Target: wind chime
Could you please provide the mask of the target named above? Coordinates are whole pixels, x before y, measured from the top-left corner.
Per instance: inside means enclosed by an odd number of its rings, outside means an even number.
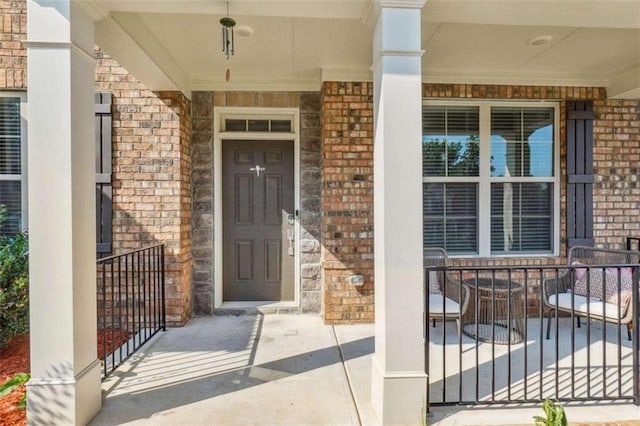
[[[222,49],[227,59],[234,55],[234,28],[236,24],[235,20],[228,16],[229,14],[229,4],[227,1],[227,16],[226,16],[219,20],[222,27]]]
[[[229,14],[229,2],[226,3],[227,9],[227,16],[226,16],[219,20],[222,27],[222,50],[225,55],[227,60],[234,55],[234,28],[236,24],[235,20],[228,16]],[[230,70],[228,67],[225,74],[225,79],[228,83],[230,76]]]

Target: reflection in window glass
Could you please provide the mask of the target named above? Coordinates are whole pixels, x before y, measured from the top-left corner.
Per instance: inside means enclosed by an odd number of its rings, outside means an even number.
[[[423,183],[423,239],[425,247],[442,247],[453,253],[466,253],[475,254],[478,250],[478,207],[477,183]]]
[[[553,183],[492,183],[491,188],[491,247],[492,253],[533,252],[546,252],[553,250],[551,246],[553,225]]]
[[[554,175],[553,152],[553,137],[554,133],[553,124],[554,108],[533,108],[495,107],[491,110],[491,177],[550,177]]]
[[[423,111],[423,176],[479,176],[479,107],[424,106]]]
[[[271,123],[271,132],[291,132],[292,130],[291,125],[291,121],[289,120],[272,120]]]
[[[247,131],[247,126],[246,128],[247,120],[239,119],[226,119],[225,122],[225,130],[228,132],[243,132]]]
[[[269,120],[248,120],[248,131],[253,132],[253,131],[258,132],[268,132],[269,130]]]

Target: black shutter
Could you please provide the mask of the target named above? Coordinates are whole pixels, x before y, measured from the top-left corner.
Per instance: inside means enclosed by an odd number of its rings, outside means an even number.
[[[566,113],[567,117],[566,129],[567,137],[567,240],[569,248],[577,245],[586,246],[594,246],[593,227],[593,184],[594,180],[593,169],[593,122],[594,118],[593,105],[592,101],[567,101]]]
[[[95,98],[96,102],[95,107],[95,131],[96,153],[96,229],[97,233],[96,237],[98,257],[111,253],[112,233],[112,156],[111,133],[112,120],[111,111],[111,93],[96,93]]]

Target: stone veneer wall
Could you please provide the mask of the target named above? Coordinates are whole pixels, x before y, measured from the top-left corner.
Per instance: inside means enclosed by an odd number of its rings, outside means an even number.
[[[152,92],[101,50],[97,50],[96,89],[112,93],[113,200],[113,253],[118,254],[160,242],[165,243],[167,321],[173,325],[182,325],[191,317],[191,146],[191,124],[190,101],[180,92]]]
[[[322,196],[323,218],[323,269],[325,292],[325,320],[330,323],[347,323],[373,320],[373,223],[372,200],[373,193],[372,122],[371,83],[348,83],[326,82],[323,86],[323,191]],[[561,236],[559,257],[503,257],[452,259],[450,264],[461,266],[503,266],[519,264],[544,265],[563,263],[566,259],[566,152],[565,116],[566,100],[593,100],[595,113],[594,130],[594,235],[597,246],[622,248],[627,235],[640,236],[640,186],[637,175],[640,170],[640,101],[608,100],[604,88],[591,87],[523,86],[460,84],[424,84],[422,94],[425,99],[469,99],[548,100],[560,102],[560,163],[561,198],[560,202]],[[347,278],[354,273],[364,274],[366,286],[359,288],[348,287]],[[532,310],[538,305],[533,293],[529,298]]]
[[[27,54],[25,46],[23,44],[26,38],[26,1],[0,1],[0,89],[26,89],[27,83],[27,76],[26,72],[27,64]]]
[[[193,164],[193,265],[194,311],[195,315],[209,315],[213,313],[214,297],[214,234],[213,161],[214,111],[217,107],[227,106],[242,107],[283,107],[300,108],[300,175],[301,209],[300,213],[301,233],[299,244],[301,248],[301,307],[294,309],[280,309],[279,312],[310,312],[319,313],[321,308],[320,249],[320,124],[320,98],[319,93],[293,92],[193,92],[193,148],[192,152]]]
[[[373,245],[373,84],[369,82],[324,82],[322,90],[322,263],[324,282],[324,318],[326,323],[343,323],[372,322],[374,318],[373,276],[374,272]],[[364,285],[356,287],[348,285],[348,277],[355,274],[364,276]]]

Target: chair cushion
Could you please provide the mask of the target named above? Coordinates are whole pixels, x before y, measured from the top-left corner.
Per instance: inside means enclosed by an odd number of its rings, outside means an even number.
[[[557,305],[556,304],[556,294],[550,296],[548,301],[551,306],[557,306],[560,308],[565,310],[570,311],[572,307],[571,302],[572,297],[574,298],[573,307],[576,313],[578,314],[587,315],[587,309],[590,314],[602,316],[615,319],[624,317],[626,310],[626,306],[620,306],[620,313],[618,313],[618,305],[616,304],[607,303],[595,298],[588,298],[577,294],[567,293],[559,293],[557,296]]]
[[[609,303],[617,304],[620,300],[622,304],[626,304],[631,296],[633,283],[633,273],[632,268],[625,267],[627,268],[620,268],[620,285],[618,286],[618,271],[617,268],[608,268],[606,272],[612,274],[615,278],[615,284],[612,286],[607,285],[606,289],[605,300]],[[620,298],[618,296],[618,287],[620,288]]]
[[[458,303],[451,299],[438,294],[429,294],[429,311],[430,315],[442,315],[446,311],[446,315],[458,315],[460,312],[460,307]]]
[[[429,289],[429,293],[432,294],[442,294],[440,287],[439,276],[437,275],[439,275],[438,271],[429,271],[428,277]]]
[[[603,278],[607,281],[605,286],[614,285],[617,277],[600,268],[593,268],[588,270],[588,274],[586,268],[576,268],[575,271],[576,280],[574,290],[575,294],[600,300],[604,299],[603,294]],[[579,263],[574,261],[573,265],[582,265]]]
[[[574,291],[577,295],[594,298],[600,300],[606,300],[607,303],[617,304],[619,302],[618,293],[618,287],[620,287],[620,299],[624,304],[629,296],[630,297],[633,279],[632,276],[633,273],[631,268],[619,268],[620,281],[618,278],[618,268],[594,268],[589,270],[587,278],[587,268],[576,268],[575,273],[576,281]],[[582,264],[578,262],[573,262],[572,265],[577,266]],[[603,292],[603,277],[605,281],[604,284],[604,295]]]

